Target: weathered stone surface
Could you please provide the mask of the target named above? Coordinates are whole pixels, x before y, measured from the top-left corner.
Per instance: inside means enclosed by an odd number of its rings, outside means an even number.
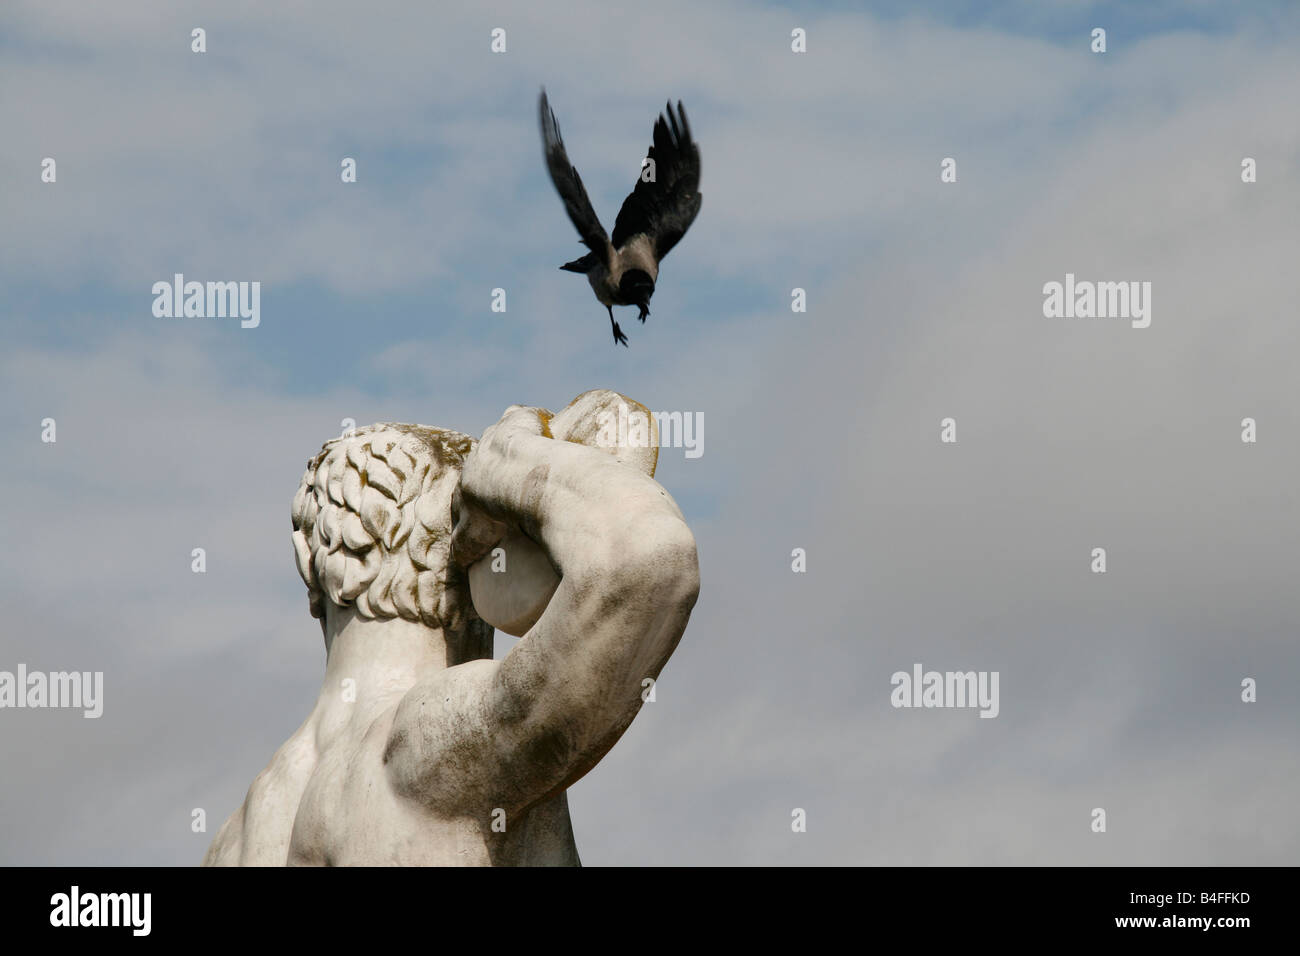
[[[222,827],[205,857],[204,865],[577,865],[564,791],[609,751],[639,710],[644,679],[656,677],[683,633],[700,586],[694,540],[671,496],[653,480],[658,443],[653,416],[620,394],[601,389],[581,395],[561,413],[513,405],[478,443],[458,432],[403,424],[379,424],[327,443],[310,462],[292,505],[294,556],[326,640],[326,677],[313,711],[253,782],[243,805]],[[492,660],[492,624],[524,637],[502,661]],[[628,427],[626,421],[644,414],[649,433]]]

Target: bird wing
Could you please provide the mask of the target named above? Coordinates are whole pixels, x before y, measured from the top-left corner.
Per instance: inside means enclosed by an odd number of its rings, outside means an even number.
[[[545,159],[551,180],[564,203],[567,214],[578,231],[583,243],[604,261],[608,258],[608,237],[594,210],[578,172],[569,161],[555,116],[543,91],[539,100],[540,123]]]
[[[661,113],[653,129],[653,141],[646,158],[654,160],[654,181],[646,181],[644,172],[623,204],[615,222],[612,241],[615,248],[621,248],[626,241],[637,234],[645,234],[653,242],[656,259],[662,259],[682,237],[697,215],[701,205],[701,195],[698,190],[700,174],[700,154],[692,135],[683,106],[679,100],[676,115],[670,102],[666,106],[666,115]]]

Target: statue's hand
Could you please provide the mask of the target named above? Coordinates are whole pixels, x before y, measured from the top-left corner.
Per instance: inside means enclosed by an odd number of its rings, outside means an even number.
[[[558,416],[534,407],[512,405],[466,458],[452,504],[453,530],[451,560],[468,570],[471,598],[477,614],[494,627],[520,637],[539,620],[560,583],[562,570],[581,566],[606,543],[606,535],[643,513],[655,513],[667,507],[679,522],[682,515],[661,487],[645,480],[653,477],[658,451],[657,423],[646,407],[612,390],[596,389],[576,397]],[[602,513],[610,520],[591,520]]]
[[[497,423],[486,430],[475,448],[466,458],[458,485],[453,494],[451,511],[454,528],[451,543],[451,559],[460,566],[469,566],[488,553],[510,531],[511,504],[518,502],[518,491],[509,486],[508,476],[513,469],[504,466],[519,456],[514,438],[523,435],[544,437],[549,413],[542,409],[512,404]]]

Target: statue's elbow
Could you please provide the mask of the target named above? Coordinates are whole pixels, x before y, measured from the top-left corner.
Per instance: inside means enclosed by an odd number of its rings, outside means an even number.
[[[700,578],[698,552],[693,534],[686,525],[682,523],[683,538],[677,543],[677,549],[674,553],[673,565],[675,569],[674,580],[674,595],[682,608],[688,615],[695,605],[698,598],[700,587]]]
[[[630,586],[646,592],[660,606],[668,604],[678,607],[688,614],[698,598],[700,583],[698,553],[695,539],[687,524],[674,516],[636,522],[629,530],[624,549],[624,573]]]

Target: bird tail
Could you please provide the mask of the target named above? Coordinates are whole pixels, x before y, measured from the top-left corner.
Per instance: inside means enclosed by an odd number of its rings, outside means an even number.
[[[595,252],[589,252],[583,256],[560,266],[560,269],[573,272],[582,273],[587,273],[597,265],[600,260],[598,256]]]

